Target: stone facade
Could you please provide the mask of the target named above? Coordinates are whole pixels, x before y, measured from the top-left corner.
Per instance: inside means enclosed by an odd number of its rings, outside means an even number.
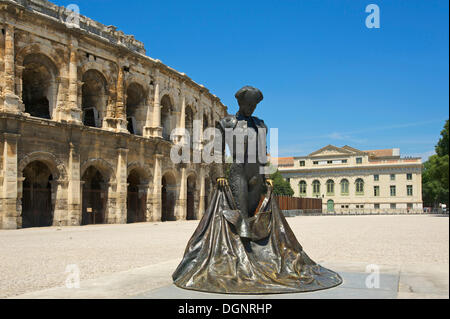
[[[125,35],[112,26],[106,26],[81,15],[78,21],[71,18],[72,12],[43,0],[0,0],[0,144],[0,228],[7,229],[36,226],[171,220],[198,219],[202,215],[207,198],[215,180],[222,173],[220,166],[200,164],[173,164],[169,156],[174,140],[169,138],[173,128],[192,129],[192,121],[199,120],[203,128],[214,125],[219,119],[227,114],[227,109],[217,97],[185,75],[145,55],[144,45],[132,36]],[[201,150],[204,142],[193,144],[194,150]]]
[[[284,178],[288,179],[296,197],[322,197],[323,212],[347,213],[422,213],[422,164],[420,158],[401,158],[399,149],[393,149],[362,151],[348,146],[340,147],[329,145],[306,156],[279,158],[279,169]]]

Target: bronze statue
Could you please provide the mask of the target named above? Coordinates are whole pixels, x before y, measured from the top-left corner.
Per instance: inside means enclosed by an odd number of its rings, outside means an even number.
[[[266,176],[261,174],[261,167],[267,165],[256,156],[261,149],[266,153],[265,145],[261,146],[257,141],[262,137],[266,138],[266,127],[263,121],[252,115],[257,105],[263,98],[262,93],[256,88],[245,86],[236,93],[240,111],[234,116],[228,116],[221,120],[218,128],[224,136],[231,131],[235,133],[230,140],[222,137],[224,153],[225,142],[229,147],[233,158],[228,179],[219,177],[211,202],[193,235],[187,245],[183,259],[173,275],[174,284],[182,288],[207,292],[238,294],[255,294],[290,293],[312,291],[334,287],[342,283],[342,279],[338,274],[319,265],[309,258],[300,245],[273,197],[272,190],[272,181]],[[265,190],[265,197],[258,211],[256,211]],[[238,144],[242,144],[243,148],[239,148]]]

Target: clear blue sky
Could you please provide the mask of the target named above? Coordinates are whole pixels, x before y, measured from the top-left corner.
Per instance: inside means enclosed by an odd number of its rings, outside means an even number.
[[[148,55],[158,59],[207,87],[227,105],[231,114],[238,110],[233,94],[243,85],[252,85],[261,89],[265,97],[254,114],[264,119],[268,126],[279,128],[280,156],[305,155],[328,144],[340,146],[347,144],[362,150],[399,147],[402,154],[427,157],[432,154],[445,120],[449,117],[449,33],[449,9],[447,1],[416,0],[349,0],[245,1],[239,0],[179,1],[53,0],[59,5],[78,4],[82,14],[108,25],[116,25],[119,29],[145,43]],[[376,3],[381,9],[381,29],[366,29],[365,6]]]

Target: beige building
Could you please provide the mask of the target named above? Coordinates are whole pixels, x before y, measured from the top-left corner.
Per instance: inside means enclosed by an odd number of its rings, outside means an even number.
[[[303,197],[313,197],[322,198],[323,212],[348,213],[369,213],[422,212],[422,183],[421,176],[422,164],[420,158],[400,158],[400,149],[390,149],[362,151],[349,146],[339,147],[329,145],[306,156],[279,158],[279,169],[283,176],[289,181],[294,192],[294,196]]]
[[[227,113],[227,109],[217,97],[185,75],[147,56],[143,43],[111,26],[107,26],[44,0],[0,0],[0,132],[0,228],[7,229],[38,226],[193,219],[201,217],[214,180],[220,174],[220,167],[201,164],[189,164],[175,165],[169,158],[170,150],[176,137],[169,138],[173,128],[185,128],[192,133],[194,120],[198,120],[202,129],[211,126]],[[195,150],[201,150],[204,144],[202,140],[193,145]]]

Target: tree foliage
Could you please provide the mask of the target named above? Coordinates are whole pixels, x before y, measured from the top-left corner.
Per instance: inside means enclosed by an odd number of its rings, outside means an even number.
[[[291,196],[295,193],[291,187],[290,183],[284,179],[279,171],[278,170],[270,176],[273,181],[273,187],[274,187],[273,191],[274,195],[284,195]]]
[[[423,172],[423,199],[426,206],[431,206],[436,207],[440,203],[445,203],[448,207],[449,201],[449,122],[448,119],[441,133],[441,137],[437,144],[435,149],[437,154],[430,157],[427,162],[424,163]]]

